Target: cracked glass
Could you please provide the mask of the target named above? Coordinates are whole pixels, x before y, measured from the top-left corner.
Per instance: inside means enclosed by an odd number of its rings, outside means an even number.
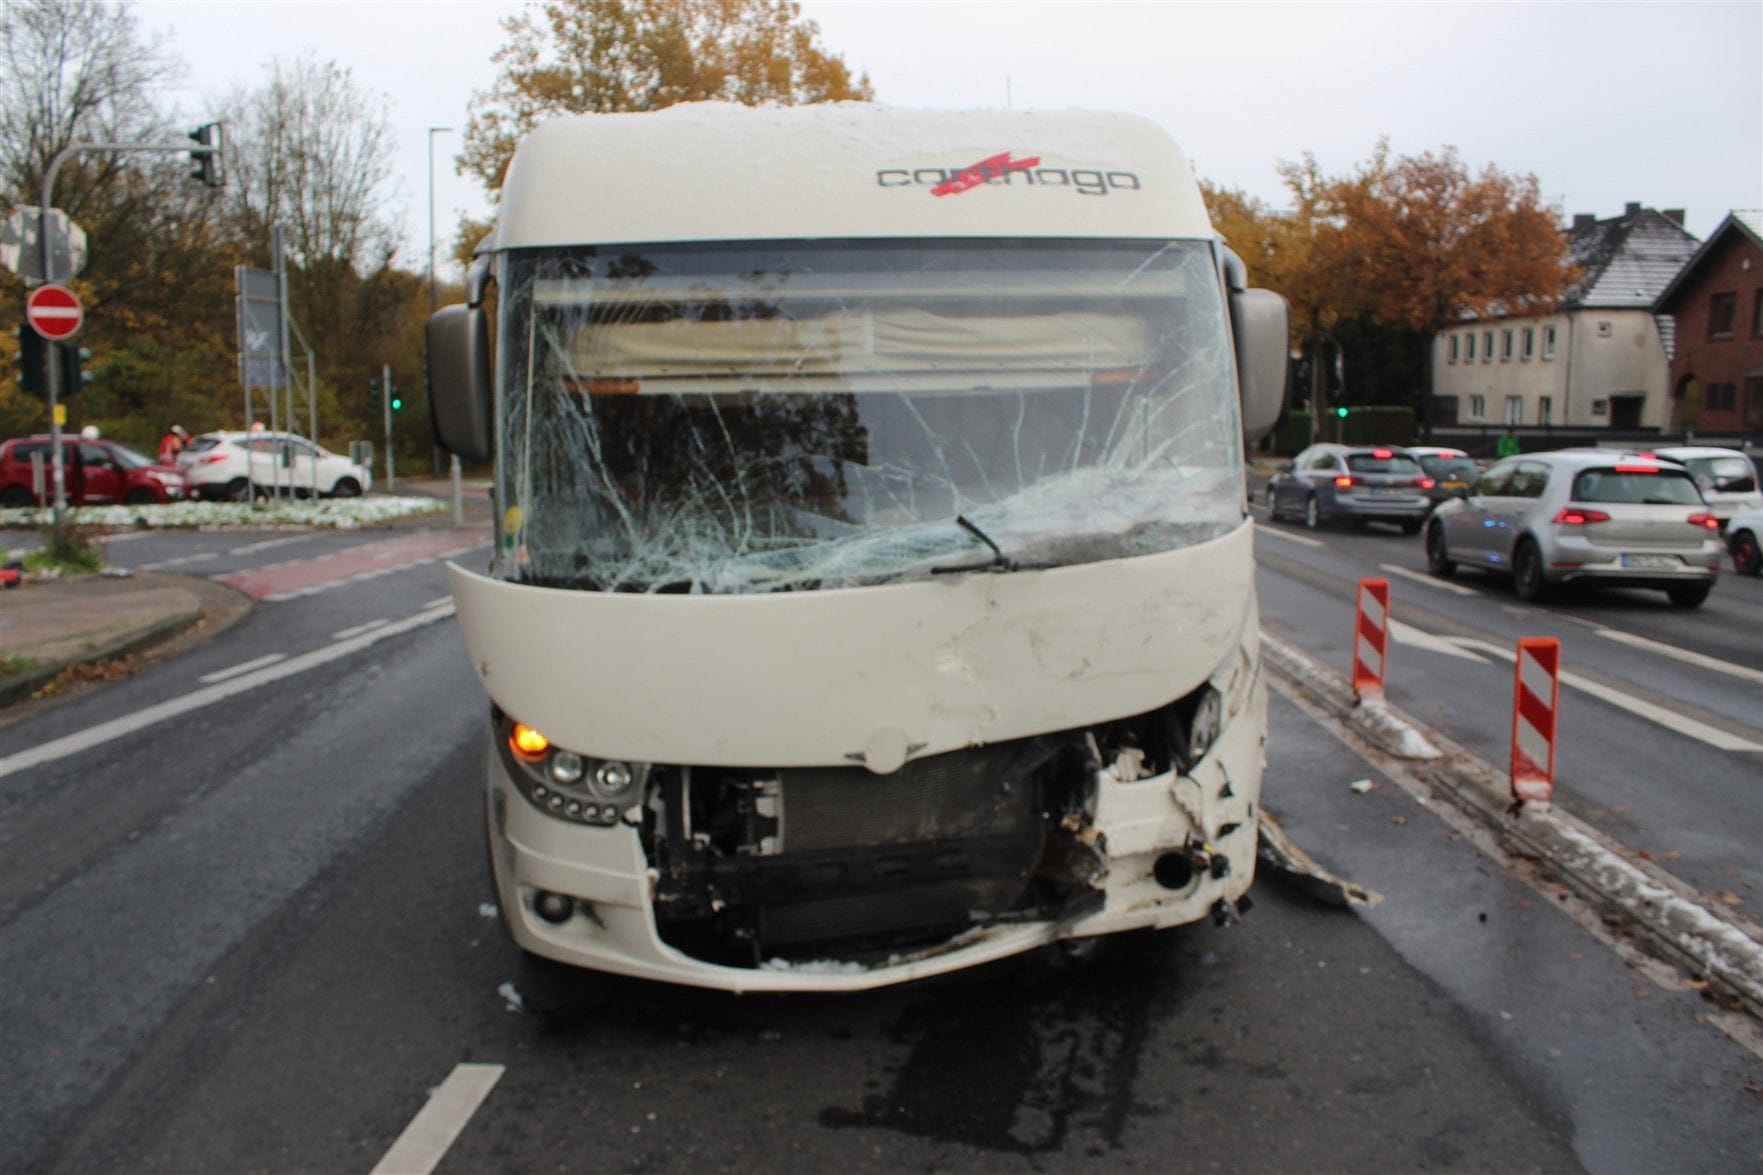
[[[597,591],[745,593],[866,586],[960,573],[1071,565],[1160,552],[1209,541],[1241,525],[1243,482],[1234,368],[1215,260],[1208,241],[797,242],[609,247],[509,253],[500,259],[497,574],[524,583]]]

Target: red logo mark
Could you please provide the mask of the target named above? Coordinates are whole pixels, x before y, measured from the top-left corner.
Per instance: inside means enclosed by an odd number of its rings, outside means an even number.
[[[1011,152],[1007,151],[987,158],[957,173],[951,178],[931,189],[933,196],[939,197],[962,193],[984,183],[991,178],[1000,177],[1011,171],[1025,171],[1040,165],[1040,156],[1013,161]]]

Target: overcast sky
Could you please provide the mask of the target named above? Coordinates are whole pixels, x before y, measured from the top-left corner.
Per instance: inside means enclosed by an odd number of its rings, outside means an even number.
[[[1114,109],[1148,115],[1172,133],[1205,179],[1284,204],[1276,164],[1312,152],[1331,174],[1351,169],[1387,134],[1396,153],[1415,154],[1454,145],[1471,165],[1537,175],[1545,197],[1563,212],[1616,216],[1627,202],[1687,210],[1687,228],[1704,238],[1731,208],[1763,208],[1763,3],[1231,3],[990,3],[806,0],[803,14],[820,24],[823,45],[871,79],[879,101],[902,106]],[[347,3],[159,2],[134,6],[144,31],[167,31],[190,73],[174,101],[192,123],[222,114],[207,103],[234,82],[256,83],[268,59],[308,46],[350,68],[363,86],[386,95],[399,146],[396,199],[406,216],[409,265],[420,269],[427,231],[429,126],[464,127],[471,96],[494,82],[492,55],[505,41],[498,19],[521,6],[477,0],[351,0]],[[435,136],[436,236],[444,243],[459,213],[483,214],[488,206],[474,182],[454,174],[458,134]]]

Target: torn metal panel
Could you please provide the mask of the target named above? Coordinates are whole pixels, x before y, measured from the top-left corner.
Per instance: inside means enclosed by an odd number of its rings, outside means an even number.
[[[1383,900],[1381,895],[1335,875],[1318,864],[1288,836],[1275,817],[1263,808],[1259,814],[1260,833],[1257,853],[1260,863],[1295,883],[1302,891],[1327,904],[1341,906],[1375,906]]]

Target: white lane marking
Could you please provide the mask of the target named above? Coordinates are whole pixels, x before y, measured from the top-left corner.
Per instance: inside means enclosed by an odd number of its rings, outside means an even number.
[[[1489,664],[1485,658],[1462,647],[1450,638],[1438,636],[1416,628],[1392,617],[1390,621],[1389,633],[1397,643],[1467,660],[1481,664]]]
[[[1603,637],[1657,654],[1670,657],[1698,667],[1755,682],[1763,682],[1763,672],[1705,655],[1659,642],[1623,631],[1592,625],[1593,631]]]
[[[277,653],[267,655],[218,671],[199,677],[199,681],[204,684],[210,684],[228,679],[259,668],[285,660],[286,654]]]
[[[211,561],[220,557],[217,553],[207,552],[142,565],[141,570],[158,570],[207,561]]]
[[[446,607],[422,612],[357,637],[335,643],[167,701],[5,757],[0,759],[0,777],[86,750],[272,682],[282,680],[358,652],[382,640],[419,628],[453,615],[454,608]]]
[[[1563,669],[1559,674],[1560,682],[1664,727],[1722,750],[1745,752],[1763,752],[1763,744],[1743,738]],[[1448,638],[1461,647],[1472,647],[1510,661],[1516,661],[1516,651],[1473,638]]]
[[[144,530],[121,533],[114,533],[103,536],[101,541],[107,545],[137,540],[143,538],[160,537],[164,532],[153,530]]]
[[[1479,590],[1460,584],[1453,583],[1435,576],[1395,565],[1381,564],[1380,570],[1429,586],[1464,596],[1478,596],[1482,594]]]
[[[428,1101],[373,1170],[372,1175],[426,1175],[433,1171],[504,1072],[502,1065],[460,1063],[431,1095]]]
[[[426,609],[438,607],[448,604],[452,601],[452,597],[448,595],[431,600],[421,605],[421,609]]]
[[[380,618],[349,628],[332,633],[332,640],[345,640],[362,634],[387,624],[388,620],[384,618]]]
[[[1257,523],[1255,531],[1259,534],[1264,534],[1309,547],[1321,547],[1325,545],[1322,541],[1294,534],[1284,530]]]
[[[247,554],[291,544],[310,541],[314,536],[304,534],[294,536],[265,540],[230,550],[226,553],[231,556],[235,556]]]

